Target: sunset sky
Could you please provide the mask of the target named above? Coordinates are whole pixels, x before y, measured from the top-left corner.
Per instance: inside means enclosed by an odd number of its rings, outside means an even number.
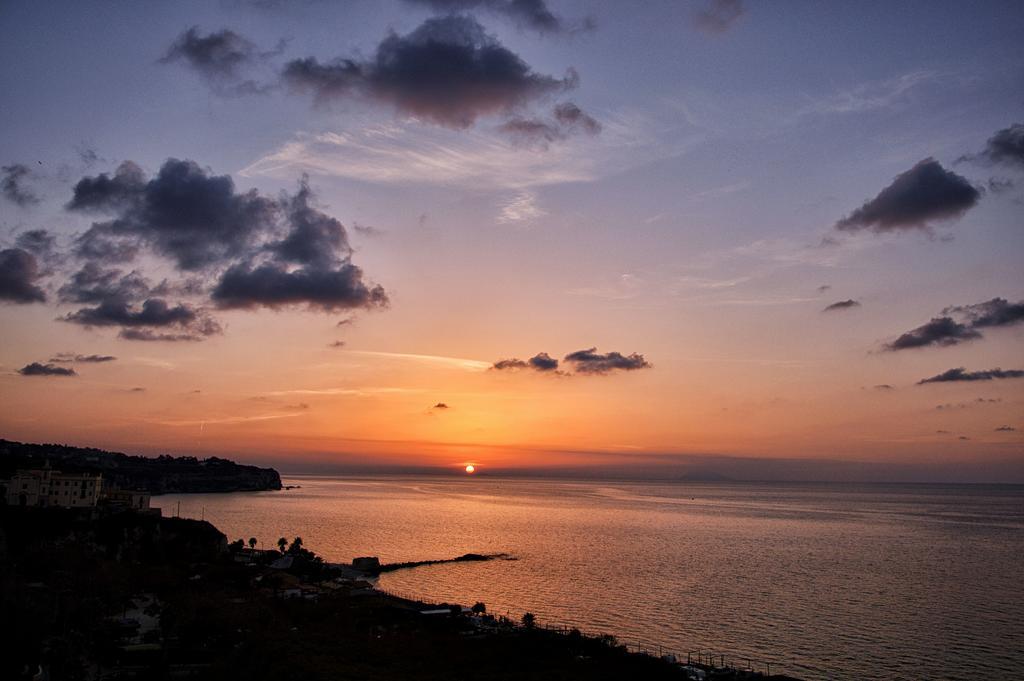
[[[1024,6],[1019,2],[575,2],[564,0],[224,1],[186,3],[0,3],[0,438],[94,446],[136,453],[219,455],[289,471],[434,467],[486,471],[601,469],[625,476],[715,472],[745,478],[1024,481]]]

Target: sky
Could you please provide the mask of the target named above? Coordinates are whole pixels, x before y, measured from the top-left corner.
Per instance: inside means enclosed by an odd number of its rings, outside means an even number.
[[[132,453],[221,456],[293,470],[457,470],[671,477],[719,474],[737,478],[1024,482],[1024,12],[1020,2],[756,2],[745,0],[574,2],[570,0],[225,0],[193,3],[0,2],[0,438],[103,447]]]

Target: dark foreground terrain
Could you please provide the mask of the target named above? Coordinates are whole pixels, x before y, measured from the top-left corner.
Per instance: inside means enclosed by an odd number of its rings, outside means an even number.
[[[688,671],[674,662],[628,652],[609,637],[586,637],[577,632],[557,633],[534,625],[531,617],[518,624],[487,616],[483,603],[467,608],[419,603],[383,594],[341,568],[329,566],[295,539],[279,552],[251,550],[239,540],[231,544],[210,523],[125,511],[100,515],[91,510],[0,508],[0,607],[8,633],[0,639],[0,679],[257,679],[294,680],[360,679],[373,680],[426,679],[687,679]],[[709,671],[707,678],[764,679],[760,674]]]
[[[124,489],[143,490],[152,494],[278,490],[282,487],[279,473],[274,469],[238,464],[232,461],[215,457],[201,460],[194,457],[174,457],[165,455],[156,457],[134,456],[92,448],[74,447],[56,444],[32,444],[9,441],[0,439],[0,479],[8,478],[18,469],[39,469],[48,464],[51,468],[67,472],[88,472],[102,474],[105,481]]]

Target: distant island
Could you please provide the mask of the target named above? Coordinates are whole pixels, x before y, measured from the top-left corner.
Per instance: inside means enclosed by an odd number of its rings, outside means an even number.
[[[167,455],[144,457],[92,448],[76,447],[58,444],[28,444],[0,439],[0,479],[10,478],[18,470],[49,468],[58,469],[65,473],[90,473],[102,475],[104,482],[125,489],[141,490],[153,494],[281,490],[282,485],[279,473],[275,469],[239,464],[227,459],[212,457],[204,459],[188,456],[175,457]]]

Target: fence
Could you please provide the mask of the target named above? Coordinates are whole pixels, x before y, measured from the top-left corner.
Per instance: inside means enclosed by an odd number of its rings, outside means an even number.
[[[654,643],[646,643],[641,639],[637,639],[635,643],[631,640],[623,640],[616,637],[611,637],[631,653],[642,654],[661,658],[670,657],[681,664],[685,658],[686,664],[711,669],[731,669],[748,672],[761,673],[770,678],[772,666],[779,667],[776,663],[716,649],[698,649],[688,651],[684,654],[671,648]],[[586,634],[577,628],[564,625],[536,624],[536,628],[549,632],[568,636],[576,633],[592,638],[602,638],[601,635]],[[418,595],[391,589],[375,588],[386,595],[410,601],[428,604],[436,599],[426,599]],[[518,626],[507,612],[502,618],[513,626]]]

